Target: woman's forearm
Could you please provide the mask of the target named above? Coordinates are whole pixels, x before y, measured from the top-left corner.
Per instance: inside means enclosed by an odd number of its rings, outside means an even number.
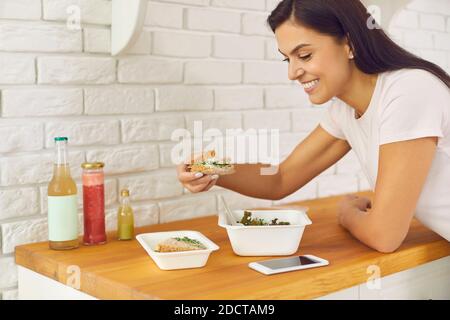
[[[216,184],[221,187],[234,191],[247,196],[263,199],[276,200],[282,197],[283,192],[281,187],[281,176],[279,171],[269,169],[269,165],[257,164],[239,164],[235,166],[235,174],[220,176]]]

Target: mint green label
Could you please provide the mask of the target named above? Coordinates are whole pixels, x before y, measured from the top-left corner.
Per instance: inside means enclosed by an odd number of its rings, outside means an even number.
[[[77,202],[77,195],[73,195],[69,196],[48,196],[48,221],[49,241],[66,241],[73,240],[78,238],[78,225]]]

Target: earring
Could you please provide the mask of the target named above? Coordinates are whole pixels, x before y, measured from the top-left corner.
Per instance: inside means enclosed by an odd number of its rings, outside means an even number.
[[[349,56],[350,59],[354,59],[354,54],[351,52]]]

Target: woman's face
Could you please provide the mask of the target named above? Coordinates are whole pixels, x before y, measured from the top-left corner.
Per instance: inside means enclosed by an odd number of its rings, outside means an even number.
[[[340,44],[333,37],[319,33],[312,29],[307,28],[288,20],[276,29],[275,34],[279,50],[285,57],[289,64],[288,73],[289,79],[296,80],[301,83],[313,104],[321,104],[325,103],[334,97],[342,94],[345,90],[346,85],[349,83],[353,66],[349,57],[351,51],[349,45],[346,41]]]

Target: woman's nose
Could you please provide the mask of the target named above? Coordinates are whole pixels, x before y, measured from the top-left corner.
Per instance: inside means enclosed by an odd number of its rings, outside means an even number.
[[[288,77],[290,80],[294,80],[298,79],[302,74],[303,76],[304,70],[297,65],[296,65],[292,63],[290,65],[289,63],[288,73]]]

